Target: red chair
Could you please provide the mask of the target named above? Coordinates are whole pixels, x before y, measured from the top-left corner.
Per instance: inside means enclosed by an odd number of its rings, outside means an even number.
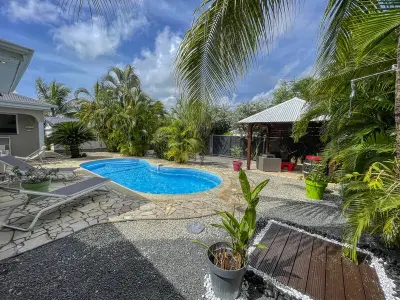
[[[287,171],[292,172],[294,169],[296,164],[295,163],[287,162],[281,162],[281,170],[284,170],[284,168],[287,168]]]

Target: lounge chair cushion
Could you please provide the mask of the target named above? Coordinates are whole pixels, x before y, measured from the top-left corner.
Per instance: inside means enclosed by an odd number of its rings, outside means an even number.
[[[50,192],[51,194],[67,196],[72,196],[86,190],[91,189],[99,185],[102,185],[111,180],[111,179],[107,178],[103,178],[95,177],[64,187]]]
[[[2,162],[10,166],[14,167],[18,167],[21,172],[26,172],[30,169],[35,167],[26,162],[19,159],[13,156],[9,155],[7,156],[1,156],[0,158],[0,162]],[[60,173],[71,172],[75,171],[78,168],[74,167],[60,167],[62,168],[58,168],[58,169]]]

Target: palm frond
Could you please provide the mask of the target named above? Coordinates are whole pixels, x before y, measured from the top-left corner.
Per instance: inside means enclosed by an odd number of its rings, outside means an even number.
[[[183,97],[192,100],[211,101],[217,97],[229,94],[235,87],[237,79],[243,76],[254,62],[258,53],[262,50],[269,49],[278,31],[284,27],[293,11],[293,5],[299,1],[278,0],[272,1],[268,0],[242,0],[238,1],[222,0],[204,0],[197,10],[198,17],[192,26],[185,35],[178,52],[175,66],[178,86],[180,87]]]

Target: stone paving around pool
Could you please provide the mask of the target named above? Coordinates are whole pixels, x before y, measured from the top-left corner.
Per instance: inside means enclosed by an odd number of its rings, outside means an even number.
[[[223,171],[211,168],[223,178],[223,184],[217,188],[205,192],[187,195],[151,195],[129,191],[112,183],[108,185],[110,192],[96,191],[88,194],[65,206],[61,207],[55,211],[40,218],[32,232],[15,231],[4,227],[0,231],[0,260],[10,257],[63,237],[93,225],[109,222],[148,219],[173,219],[196,218],[215,214],[215,210],[233,209],[234,202],[239,198],[233,194],[238,192],[238,187],[230,177],[235,174],[230,170]],[[27,228],[34,212],[57,201],[57,198],[37,201],[31,200],[26,205],[18,207],[11,216],[10,223]],[[20,202],[26,202],[28,196],[21,194],[17,194],[0,190],[0,220],[1,224],[8,211],[10,206]],[[50,189],[53,190],[94,176],[83,170],[78,170],[79,176],[73,179],[53,180]],[[46,163],[46,167],[58,167],[62,165],[77,166],[84,161],[64,160],[54,162],[50,161]]]
[[[79,198],[65,206],[60,207],[55,211],[42,217],[38,222],[32,232],[15,231],[7,228],[0,228],[0,260],[13,256],[66,236],[93,225],[105,223],[144,219],[148,220],[197,218],[216,214],[215,210],[233,210],[244,203],[241,196],[237,173],[232,171],[231,159],[217,159],[211,158],[210,164],[200,165],[197,161],[185,167],[193,167],[216,173],[222,177],[223,183],[218,187],[202,193],[179,195],[153,195],[134,192],[112,183],[108,184],[110,192],[96,191]],[[275,188],[271,183],[271,188],[264,191],[273,198],[290,195],[290,199],[304,201],[303,192],[299,194],[298,188],[303,189],[302,182],[288,177],[284,173],[275,175],[278,180]],[[15,210],[11,218],[10,222],[26,228],[32,218],[31,214],[58,200],[52,199],[37,201],[31,201]],[[47,159],[45,164],[46,168],[67,167],[78,167],[81,163],[96,159],[116,157],[120,157],[120,154],[106,153],[90,153],[89,157],[77,159]],[[0,189],[0,220],[1,224],[10,207],[19,202],[26,202],[27,195],[11,193]],[[73,179],[53,180],[50,189],[53,190],[94,176],[83,169],[79,169],[77,177]],[[247,176],[254,185],[272,174],[250,171]],[[154,164],[161,163],[166,166],[177,166],[176,164],[162,160],[145,158]],[[297,188],[286,185],[288,181]]]

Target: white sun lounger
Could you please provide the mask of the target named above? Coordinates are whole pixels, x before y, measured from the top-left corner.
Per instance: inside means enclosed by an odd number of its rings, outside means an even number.
[[[0,156],[0,163],[2,163],[12,168],[18,167],[21,172],[26,172],[30,169],[35,168],[35,166],[33,166],[26,162],[19,159],[19,158],[9,155],[7,156]],[[74,175],[75,178],[77,176],[75,172],[78,168],[74,167],[63,167],[61,168],[55,168],[59,170],[58,171],[56,175],[57,178],[60,175],[64,177],[65,177],[70,174]]]
[[[112,179],[95,177],[58,189],[48,193],[46,193],[28,190],[5,187],[0,186],[0,189],[12,192],[40,196],[35,198],[21,202],[11,207],[9,211],[0,227],[6,227],[17,230],[24,231],[31,231],[40,217],[45,214],[52,212],[55,208],[73,201],[77,198],[96,190],[100,190],[105,187],[105,191],[110,191],[106,184]],[[58,198],[60,201],[53,204],[38,211],[28,227],[26,228],[10,225],[8,222],[9,218],[17,207],[26,205],[31,202],[43,200],[48,198]]]
[[[42,146],[41,148],[37,150],[25,157],[21,157],[15,156],[18,158],[25,161],[30,161],[35,159],[38,158],[43,162],[42,157],[43,154],[45,154],[46,148],[46,146]]]

